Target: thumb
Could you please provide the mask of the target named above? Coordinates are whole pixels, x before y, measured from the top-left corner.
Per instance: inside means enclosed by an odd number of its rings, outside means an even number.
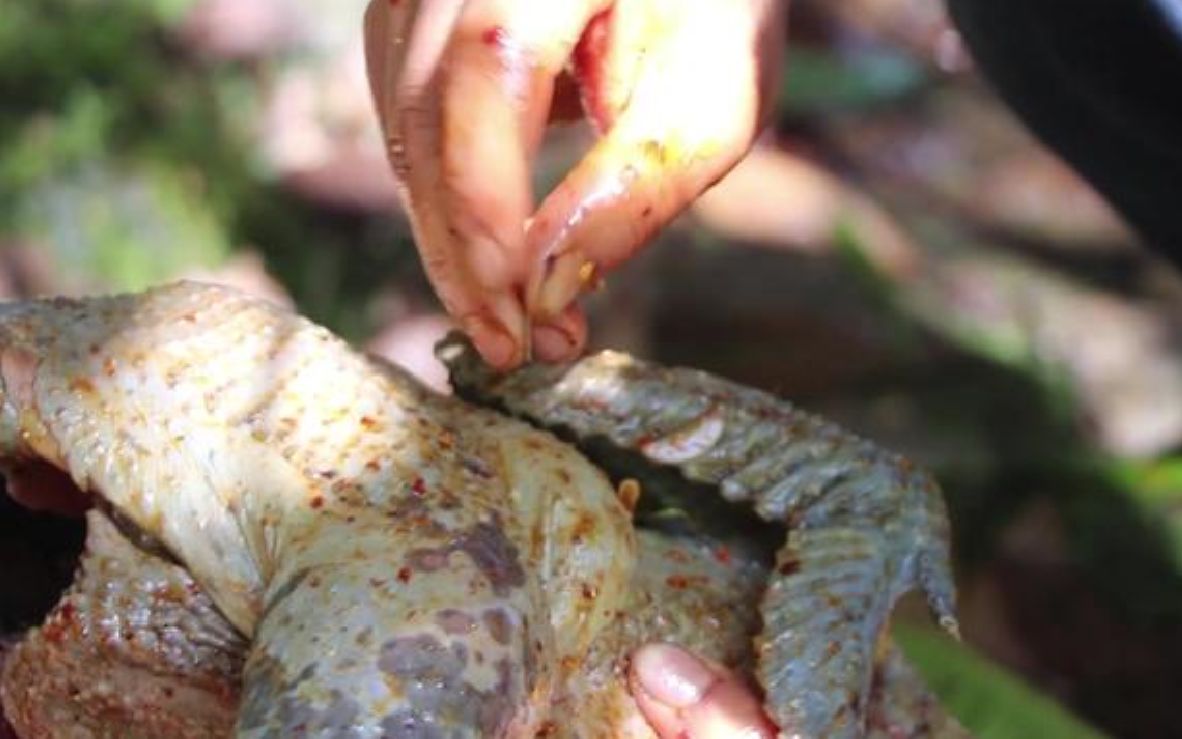
[[[643,714],[661,739],[772,739],[777,732],[764,714],[758,697],[740,678],[723,668],[700,659],[681,649],[667,644],[650,644],[634,652],[629,677],[632,692]]]

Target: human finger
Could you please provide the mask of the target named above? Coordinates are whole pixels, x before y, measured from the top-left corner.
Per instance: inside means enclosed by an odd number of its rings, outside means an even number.
[[[660,737],[671,739],[770,739],[775,736],[775,730],[763,712],[759,701],[754,692],[732,673],[702,660],[679,648],[666,644],[650,644],[639,649],[633,656],[629,678],[634,696],[642,712]]]
[[[773,0],[681,3],[635,0],[619,0],[599,41],[599,51],[575,57],[591,115],[605,129],[603,137],[540,206],[526,235],[526,248],[532,259],[526,308],[536,322],[561,312],[589,287],[587,276],[597,276],[626,260],[739,161],[751,145],[771,99],[778,68],[782,4]]]
[[[423,266],[447,312],[458,320],[484,358],[495,367],[510,367],[522,361],[527,326],[519,297],[508,290],[487,290],[476,278],[457,229],[452,224],[442,156],[443,145],[440,102],[434,90],[438,83],[438,68],[464,3],[460,0],[416,0],[392,4],[382,0],[373,0],[367,9],[364,26],[368,78],[392,166],[410,219]]]
[[[465,244],[477,280],[494,290],[522,284],[527,264],[522,252],[526,221],[533,208],[531,162],[549,117],[556,82],[589,20],[608,5],[608,0],[570,0],[560,3],[539,3],[534,0],[468,0],[458,17],[440,66],[439,95],[442,106],[442,147],[445,188],[454,227]]]

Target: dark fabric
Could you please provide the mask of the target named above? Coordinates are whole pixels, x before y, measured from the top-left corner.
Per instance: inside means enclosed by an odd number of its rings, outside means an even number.
[[[985,76],[1036,135],[1073,166],[1111,201],[1150,247],[1182,266],[1182,0],[948,0],[951,14]]]

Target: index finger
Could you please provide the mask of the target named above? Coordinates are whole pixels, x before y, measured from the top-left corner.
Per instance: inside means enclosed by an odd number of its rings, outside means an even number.
[[[556,81],[589,20],[608,4],[608,0],[573,0],[539,3],[534,0],[468,0],[458,18],[440,68],[439,93],[442,104],[442,135],[443,173],[456,227],[467,244],[469,258],[482,285],[498,288],[522,283],[527,265],[523,249],[526,220],[533,207],[531,163],[547,121]]]
[[[485,359],[495,366],[510,366],[519,362],[526,324],[520,302],[513,294],[482,289],[474,280],[462,250],[462,242],[451,223],[442,169],[442,143],[439,102],[430,92],[441,59],[462,6],[462,0],[430,0],[429,4],[413,1],[392,4],[385,0],[373,0],[367,8],[364,24],[365,57],[369,84],[402,200],[408,211],[422,264],[436,292],[449,314],[459,321]]]

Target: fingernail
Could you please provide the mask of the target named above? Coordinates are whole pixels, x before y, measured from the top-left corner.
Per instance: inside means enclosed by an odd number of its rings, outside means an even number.
[[[663,644],[644,646],[634,654],[633,669],[640,685],[651,698],[672,708],[685,708],[698,703],[717,678],[706,665],[679,648]]]
[[[462,319],[463,327],[486,362],[499,370],[513,369],[524,361],[528,354],[530,325],[519,299],[512,294],[495,292],[483,295],[483,309]]]
[[[585,259],[579,252],[572,250],[547,258],[534,284],[531,284],[529,306],[532,314],[536,316],[554,316],[560,314],[579,294],[583,286],[580,276]]]
[[[551,324],[547,324],[534,327],[532,336],[534,349],[539,359],[546,362],[558,362],[571,359],[577,350],[577,343],[575,338],[559,327]]]

